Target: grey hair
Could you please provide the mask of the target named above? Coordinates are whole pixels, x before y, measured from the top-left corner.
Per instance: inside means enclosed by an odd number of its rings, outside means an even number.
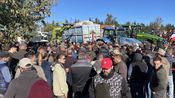
[[[78,54],[78,59],[81,60],[87,59],[86,58],[86,54],[81,52]]]
[[[70,49],[67,49],[67,55],[72,55],[72,51],[73,53],[72,49],[68,48]]]

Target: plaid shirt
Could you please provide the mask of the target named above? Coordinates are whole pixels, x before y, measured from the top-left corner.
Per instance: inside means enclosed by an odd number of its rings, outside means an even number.
[[[94,79],[94,85],[96,88],[97,84],[101,83],[105,83],[108,84],[110,89],[109,90],[111,98],[121,98],[122,83],[122,78],[123,80],[122,76],[121,76],[115,72],[114,73],[112,77],[108,79],[104,79],[104,78],[100,76],[102,75],[97,75]]]

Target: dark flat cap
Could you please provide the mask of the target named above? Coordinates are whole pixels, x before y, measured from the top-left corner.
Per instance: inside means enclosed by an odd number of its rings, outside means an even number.
[[[10,44],[9,48],[17,48],[17,45],[15,44]]]
[[[9,55],[11,54],[7,51],[0,51],[0,57],[10,56]]]

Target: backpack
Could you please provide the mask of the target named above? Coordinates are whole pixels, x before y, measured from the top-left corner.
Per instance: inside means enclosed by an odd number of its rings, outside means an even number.
[[[41,80],[36,81],[32,86],[29,93],[28,98],[52,98],[53,96],[53,94],[50,87],[49,87],[48,83],[41,79]]]

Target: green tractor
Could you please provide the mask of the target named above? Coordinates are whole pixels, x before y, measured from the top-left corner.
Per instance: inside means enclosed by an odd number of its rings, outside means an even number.
[[[147,33],[140,33],[140,32],[136,34],[136,39],[137,39],[143,42],[143,41],[147,41],[151,43],[152,44],[156,45],[157,47],[161,47],[162,49],[163,45],[162,43],[166,41],[165,39],[156,35],[154,35]]]
[[[163,47],[163,44],[162,43],[167,41],[163,38],[156,35],[154,35],[147,33],[142,33],[140,32],[142,28],[140,25],[124,25],[121,27],[123,27],[127,30],[129,35],[130,35],[131,38],[136,38],[136,39],[141,41],[142,42],[147,41],[152,44],[156,45],[158,47]]]

